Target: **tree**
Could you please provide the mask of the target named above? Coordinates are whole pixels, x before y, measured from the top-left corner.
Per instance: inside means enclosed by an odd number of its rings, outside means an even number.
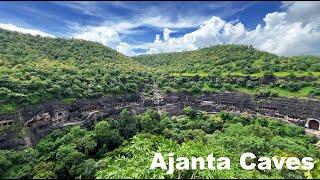
[[[34,169],[34,174],[35,174],[33,178],[36,179],[56,179],[57,177],[54,172],[54,168],[55,166],[54,162],[41,162],[35,166]]]
[[[121,145],[124,139],[123,138],[120,134],[118,129],[111,129],[111,126],[109,122],[107,121],[101,121],[97,123],[94,128],[94,132],[95,138],[96,138],[98,143],[98,147],[100,148],[99,153],[101,155],[108,151],[109,150],[113,150]]]
[[[64,145],[60,146],[57,150],[56,157],[56,163],[55,172],[57,173],[58,177],[65,177],[69,174],[69,170],[70,170],[72,166],[76,165],[82,162],[85,157],[85,155],[77,150],[76,149],[76,145],[74,144],[67,144],[69,145]]]
[[[120,114],[119,124],[120,126],[120,134],[126,139],[127,139],[135,135],[135,134],[139,132],[138,121],[137,123],[136,117],[132,116],[128,110],[126,109],[124,109]]]
[[[1,153],[0,156],[0,174],[6,173],[4,172],[12,165],[11,161],[7,159],[6,155],[3,153]]]
[[[184,114],[185,114],[191,117],[191,118],[195,118],[197,114],[197,111],[193,110],[192,108],[188,106],[189,107],[185,107],[183,110]]]
[[[143,133],[149,132],[150,133],[160,134],[162,131],[163,130],[161,126],[160,125],[160,120],[161,118],[158,112],[154,111],[148,111],[140,116],[140,121],[141,129]]]
[[[107,142],[108,139],[110,135],[110,126],[109,122],[105,121],[101,121],[97,123],[94,128],[94,134],[97,139],[100,143]]]
[[[97,170],[96,162],[92,159],[87,159],[78,165],[74,165],[70,170],[70,174],[74,177],[81,179],[93,179],[95,178],[95,174]]]

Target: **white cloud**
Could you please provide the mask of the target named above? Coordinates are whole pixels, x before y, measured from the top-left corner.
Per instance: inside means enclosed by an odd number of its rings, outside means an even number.
[[[152,26],[158,28],[162,28],[166,29],[169,33],[174,31],[169,32],[169,28],[173,29],[178,28],[188,28],[195,27],[199,26],[201,21],[198,19],[186,18],[178,19],[174,21],[172,21],[168,17],[158,16],[143,16],[145,17],[132,18],[134,19],[126,20],[119,20],[115,21],[107,20],[102,23],[98,26],[80,26],[82,25],[76,22],[67,22],[69,25],[69,27],[77,32],[73,35],[75,36],[79,34],[81,34],[87,31],[92,31],[90,32],[97,31],[93,29],[107,29],[112,30],[118,33],[126,34],[127,35],[139,34],[141,33],[139,32],[144,30],[140,30],[134,29],[141,26]]]
[[[163,36],[164,40],[165,41],[169,40],[170,36],[170,33],[173,31],[169,30],[171,29],[165,28],[163,32]]]
[[[121,42],[118,32],[111,28],[105,27],[87,27],[85,28],[79,32],[77,32],[74,36],[75,39],[82,39],[90,41],[98,42],[100,43],[111,47],[114,48]]]
[[[320,47],[318,42],[320,41],[320,34],[319,23],[313,21],[309,22],[300,22],[302,21],[294,22],[290,21],[288,13],[273,13],[267,15],[265,19],[266,24],[263,28],[260,24],[255,30],[248,32],[245,38],[239,42],[246,44],[251,44],[259,49],[281,55],[288,55],[311,54],[320,54]]]
[[[154,42],[155,43],[161,43],[160,36],[161,35],[157,34],[155,39]]]
[[[15,25],[11,24],[8,24],[0,23],[0,28],[6,29],[7,30],[14,31],[27,34],[35,35],[39,35],[45,37],[56,37],[52,35],[39,30],[34,29],[30,29],[19,27]]]
[[[68,7],[76,10],[79,11],[84,14],[99,17],[105,17],[100,13],[103,11],[103,7],[102,9],[97,2],[93,1],[78,1],[64,2],[54,1],[50,3],[59,4],[57,5]]]
[[[148,11],[148,15],[135,17],[129,20],[121,20],[115,21],[107,20],[98,26],[83,26],[76,22],[68,22],[69,26],[75,33],[71,34],[70,37],[78,39],[82,39],[101,43],[112,48],[117,50],[120,49],[125,54],[130,56],[135,54],[134,50],[138,45],[131,45],[121,40],[120,34],[127,36],[129,35],[142,36],[146,35],[142,33],[145,31],[137,29],[138,27],[143,26],[152,26],[156,28],[164,28],[163,38],[166,40],[170,39],[170,33],[175,31],[170,29],[196,27],[200,25],[201,20],[198,18],[178,18],[173,21],[168,17],[160,16],[152,16]],[[69,4],[67,5],[79,9],[79,4],[75,3],[76,4]],[[158,35],[154,42],[161,41],[160,35]],[[129,51],[129,46],[131,46]]]
[[[286,23],[286,19],[287,13],[281,12],[282,13],[276,12],[272,13],[270,13],[266,15],[263,19],[264,20],[266,24],[265,29],[272,29],[272,28],[280,25],[284,25]]]
[[[97,42],[110,47],[126,55],[131,56],[135,55],[135,53],[133,50],[132,46],[131,46],[127,43],[121,41],[121,39],[119,35],[120,32],[124,32],[132,25],[124,23],[116,24],[106,24],[106,23],[98,27],[90,26],[82,27],[78,24],[73,24],[73,27],[77,32],[71,36],[76,39],[80,39]]]
[[[186,34],[182,37],[178,38],[170,38],[168,29],[165,29],[163,33],[164,39],[162,42],[157,36],[154,44],[146,44],[141,46],[140,48],[149,49],[149,53],[169,52],[174,51],[192,50],[196,49],[200,47],[222,43],[225,41],[236,42],[245,34],[245,30],[243,24],[239,23],[235,25],[226,22],[215,16],[210,19],[202,23],[197,30],[190,33]]]
[[[164,40],[162,40],[157,36],[154,43],[147,43],[138,47],[148,50],[148,53],[170,52],[175,51],[192,50],[203,47],[213,45],[225,43],[232,43],[252,45],[259,49],[280,55],[316,54],[320,54],[320,28],[319,11],[315,11],[319,7],[320,3],[318,2],[308,2],[308,4],[301,6],[295,2],[284,4],[288,11],[283,12],[276,12],[267,14],[264,19],[265,26],[260,24],[255,29],[250,31],[245,29],[245,26],[240,22],[233,23],[231,22],[227,22],[218,17],[214,16],[200,25],[198,29],[179,38],[170,38],[168,29],[163,30]]]
[[[318,2],[307,1],[303,1],[299,2],[300,1],[297,1],[293,2],[283,2],[283,7],[286,8],[287,8],[288,18],[293,21],[301,21],[303,22],[313,20],[320,17],[320,10],[319,12],[320,7],[320,3]]]
[[[118,46],[117,45],[116,50],[128,56],[133,56],[137,54],[133,51],[132,46],[126,43],[122,42],[120,42]]]
[[[284,12],[278,12],[268,13],[263,19],[264,23],[257,25],[255,29],[251,30],[246,29],[244,24],[237,20],[228,22],[223,20],[219,17],[214,16],[206,20],[199,24],[200,20],[185,18],[179,18],[175,21],[160,16],[154,17],[141,17],[135,20],[115,22],[106,22],[97,27],[83,27],[79,26],[77,32],[73,37],[83,39],[99,42],[115,49],[129,56],[135,55],[134,49],[143,49],[148,53],[154,53],[193,50],[208,46],[225,43],[244,44],[252,45],[258,49],[281,55],[318,54],[320,54],[320,24],[320,2],[284,2],[282,6]],[[119,34],[142,35],[132,29],[144,25],[149,25],[163,29],[162,39],[161,35],[157,34],[153,42],[137,45],[129,44],[120,39]],[[171,37],[170,34],[177,28],[184,28],[187,27],[198,27],[195,31],[185,34],[181,37]]]
[[[193,21],[190,19],[182,19],[172,22],[167,18],[159,16],[155,17],[142,17],[136,20],[128,21],[121,21],[117,22],[107,21],[98,26],[81,26],[80,24],[73,22],[68,22],[70,27],[77,32],[70,36],[77,39],[82,39],[90,41],[98,42],[105,45],[115,49],[129,56],[135,55],[134,50],[135,46],[129,44],[122,41],[120,37],[120,33],[128,35],[141,35],[138,30],[133,29],[144,25],[148,25],[160,28],[164,28],[163,38],[167,41],[170,37],[170,33],[175,31],[173,31],[168,28],[177,28],[194,27],[198,22]],[[155,40],[154,43],[160,42],[160,35],[158,35]]]
[[[200,25],[201,19],[197,18],[190,18],[184,17],[186,18],[180,18],[174,21],[173,22],[170,18],[161,16],[153,16],[149,17],[142,17],[138,20],[139,24],[143,24],[150,25],[155,27],[164,28],[186,28],[195,27],[199,25]]]

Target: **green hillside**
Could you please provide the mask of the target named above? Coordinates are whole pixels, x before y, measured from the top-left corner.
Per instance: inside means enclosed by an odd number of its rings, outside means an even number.
[[[219,45],[192,51],[168,53],[135,56],[134,59],[142,65],[147,65],[160,75],[158,81],[161,88],[166,91],[181,91],[195,93],[234,90],[240,91],[254,95],[280,96],[305,98],[309,97],[318,98],[320,94],[320,57],[316,56],[306,56],[284,57],[257,50],[251,46],[241,45]]]
[[[279,76],[292,72],[297,72],[297,74],[303,74],[306,72],[318,72],[313,75],[320,76],[320,57],[314,56],[281,57],[270,53],[257,50],[251,46],[241,45],[219,45],[192,51],[167,53],[148,55],[142,55],[134,57],[135,60],[144,65],[157,68],[170,73],[201,74],[211,75],[219,73],[230,73],[236,75],[258,75],[264,72],[268,71],[276,73]]]
[[[34,36],[0,29],[0,114],[12,112],[22,107],[48,100],[62,100],[66,102],[71,102],[77,98],[95,98],[110,94],[116,95],[142,91],[151,92],[152,78],[156,79],[159,86],[165,93],[174,91],[194,93],[225,91],[240,91],[254,95],[279,96],[292,96],[302,98],[320,98],[320,58],[315,56],[282,57],[255,49],[249,46],[241,45],[220,45],[192,51],[138,56],[130,58],[102,44],[81,40]],[[273,81],[268,81],[275,78]]]
[[[0,113],[4,113],[13,111],[20,107],[41,102],[41,101],[53,99],[62,99],[69,102],[75,98],[90,97],[99,97],[108,94],[122,94],[136,92],[145,86],[148,88],[149,76],[143,72],[148,69],[138,64],[130,58],[110,48],[98,43],[80,40],[70,40],[59,38],[47,38],[17,33],[0,29]]]
[[[226,112],[211,114],[195,110],[190,107],[184,107],[182,116],[173,117],[150,110],[142,114],[136,114],[125,109],[121,112],[119,117],[102,119],[87,129],[81,126],[67,126],[62,129],[57,129],[41,140],[36,146],[19,150],[0,150],[0,179],[46,179],[57,178],[61,179],[118,178],[275,178],[319,178],[319,151],[315,145],[316,139],[305,134],[303,127],[291,125],[274,118],[256,117],[245,114],[234,114]],[[301,98],[312,97],[318,99],[320,95],[319,58],[312,56],[290,57],[280,57],[245,46],[235,45],[216,46],[188,52],[147,55],[130,58],[101,44],[80,40],[41,37],[0,30],[0,114],[12,112],[20,108],[48,100],[62,100],[68,104],[78,98],[95,98],[110,94],[115,95],[144,91],[150,93],[155,79],[159,87],[165,92],[177,91],[191,93],[226,91],[241,91],[257,96],[295,96]],[[229,157],[232,162],[231,169],[226,171],[204,170],[180,170],[170,175],[159,169],[153,171],[149,169],[152,158],[155,152],[169,153],[174,151],[176,156],[196,157],[200,156],[204,157],[211,153],[218,157]],[[247,171],[242,169],[237,162],[243,152],[253,152],[259,157],[312,157],[315,161],[315,168],[307,171],[301,169],[289,171],[285,168],[281,170],[257,170]],[[23,136],[20,132],[15,136]]]

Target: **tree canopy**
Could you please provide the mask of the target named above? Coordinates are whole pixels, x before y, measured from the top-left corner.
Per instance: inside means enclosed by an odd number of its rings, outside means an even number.
[[[305,135],[303,127],[290,125],[275,119],[259,117],[251,117],[245,114],[239,115],[223,112],[214,115],[186,108],[185,115],[170,118],[167,114],[161,115],[154,111],[148,111],[140,115],[134,115],[125,109],[117,119],[105,119],[95,124],[91,130],[78,126],[70,127],[60,130],[56,130],[38,143],[36,147],[18,151],[14,150],[0,150],[0,178],[135,178],[189,178],[193,177],[202,178],[294,178],[319,177],[319,162],[320,152],[315,145],[316,141],[313,137]],[[160,152],[165,155],[173,151],[177,157],[205,157],[212,152],[215,157],[227,157],[231,159],[231,169],[226,171],[212,170],[189,170],[177,171],[173,174],[167,175],[164,170],[159,169],[153,170],[149,169],[155,152]],[[258,157],[313,157],[316,161],[316,166],[312,171],[294,170],[256,170],[248,171],[241,168],[238,162],[240,155],[245,152],[252,152]]]

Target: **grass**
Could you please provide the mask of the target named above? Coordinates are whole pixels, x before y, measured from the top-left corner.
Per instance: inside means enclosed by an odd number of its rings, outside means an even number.
[[[274,93],[279,95],[279,97],[291,97],[303,99],[307,99],[314,88],[311,86],[307,86],[300,89],[299,91],[293,92],[279,88],[280,87],[261,86],[253,89],[252,89],[241,87],[236,87],[235,90],[239,91],[252,96],[256,94],[260,90],[268,90]],[[223,92],[223,89],[219,88],[214,88],[210,87],[207,83],[204,83],[201,90],[203,91],[201,92],[213,92],[211,93]],[[162,90],[167,89],[168,89],[172,92],[179,92],[180,90],[178,89],[166,86],[167,87],[163,87]],[[320,98],[320,97],[314,97],[316,98]]]
[[[204,83],[202,90],[208,92],[210,92],[212,88],[209,87],[208,83]]]
[[[171,75],[175,77],[193,77],[199,75],[197,76],[203,77],[207,77],[208,75],[208,73],[200,72],[198,73],[172,73]]]
[[[18,108],[16,104],[15,104],[7,103],[9,104],[4,104],[0,105],[0,114],[12,113],[13,112],[17,110]]]
[[[10,103],[6,103],[4,104],[0,104],[0,114],[3,114],[12,113],[18,110],[23,107],[16,104]],[[75,103],[76,98],[66,98],[62,100],[63,102],[64,103],[69,105],[73,103],[74,101]],[[36,102],[36,99],[35,98],[31,99],[35,102]],[[36,104],[38,103],[34,103],[32,104]]]
[[[254,67],[261,68],[262,67],[264,63],[262,59],[258,59],[254,61],[252,65]]]
[[[273,74],[277,77],[286,77],[290,75],[291,74],[293,74],[298,77],[306,77],[311,76],[316,77],[320,77],[320,72],[276,72]],[[192,77],[197,76],[197,75],[201,77],[205,77],[209,76],[209,74],[205,72],[201,72],[197,73],[172,73],[171,75],[175,77]],[[246,76],[257,77],[261,77],[263,76],[263,72],[254,73],[252,74],[245,74],[241,72],[234,72],[230,73],[228,72],[224,72],[220,75],[223,76],[230,76],[228,75],[235,76]]]
[[[300,90],[296,92],[292,92],[285,90],[281,89],[281,88],[277,87],[269,88],[272,90],[278,93],[280,95],[278,96],[289,97],[298,97],[307,98],[312,90],[313,90],[313,87],[309,86],[305,87],[304,87],[300,89]]]
[[[204,83],[202,89],[203,92],[207,92],[211,93],[209,92],[214,93],[222,91],[220,90],[222,89],[213,88],[208,85],[208,83]]]
[[[256,93],[260,90],[269,90],[272,92],[277,94],[281,97],[292,97],[306,99],[314,88],[311,86],[307,86],[300,89],[299,91],[293,92],[279,88],[280,87],[275,87],[265,86],[267,87],[263,87],[251,89],[239,87],[235,89],[237,90],[244,93],[251,95],[257,94]],[[318,98],[320,97],[315,97]]]
[[[76,100],[76,98],[66,98],[62,100],[64,103],[69,105],[75,102]]]

